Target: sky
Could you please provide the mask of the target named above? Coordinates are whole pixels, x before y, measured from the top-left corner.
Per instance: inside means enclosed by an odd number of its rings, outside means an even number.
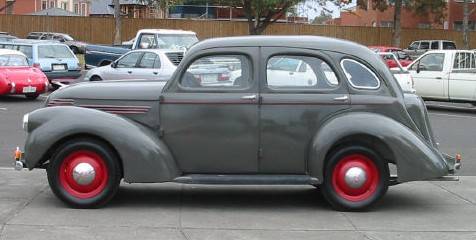
[[[308,17],[309,20],[313,20],[317,15],[318,17],[323,9],[324,8],[328,10],[328,11],[332,11],[333,18],[336,18],[340,16],[340,12],[339,7],[336,6],[332,3],[327,2],[326,6],[322,7],[319,4],[312,0],[308,0],[304,2],[299,4],[298,3],[297,10],[299,15],[302,16]],[[345,7],[350,7],[355,6],[355,3],[352,3]]]

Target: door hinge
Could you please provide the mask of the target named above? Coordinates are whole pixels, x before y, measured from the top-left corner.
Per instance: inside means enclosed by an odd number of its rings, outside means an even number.
[[[258,158],[261,159],[263,158],[263,152],[262,148],[259,148],[258,151]]]

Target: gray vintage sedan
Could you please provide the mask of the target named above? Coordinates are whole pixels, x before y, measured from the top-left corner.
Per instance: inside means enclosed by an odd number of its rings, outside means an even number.
[[[460,157],[449,157],[440,152],[433,136],[424,102],[416,95],[404,94],[381,58],[364,46],[343,40],[309,36],[262,36],[258,37],[237,37],[206,40],[191,47],[169,82],[131,81],[116,81],[85,83],[69,86],[50,94],[43,108],[25,115],[23,125],[28,134],[24,154],[17,153],[17,168],[46,168],[50,186],[56,196],[71,206],[82,208],[99,207],[111,200],[118,190],[121,179],[129,183],[173,182],[191,184],[285,184],[318,186],[329,203],[338,210],[359,210],[370,206],[383,196],[390,185],[419,180],[437,179],[453,174],[460,166]],[[209,64],[227,68],[227,81],[204,81],[200,69],[210,69]],[[395,165],[398,175],[390,175],[389,165]]]

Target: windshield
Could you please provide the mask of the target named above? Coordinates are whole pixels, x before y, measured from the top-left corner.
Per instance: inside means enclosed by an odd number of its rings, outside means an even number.
[[[28,66],[28,62],[26,58],[24,56],[15,54],[7,54],[3,55],[0,55],[0,66]]]
[[[73,55],[67,46],[63,45],[42,45],[38,47],[38,57],[41,58],[73,58]]]
[[[197,37],[195,35],[189,34],[167,34],[165,35],[158,35],[158,48],[174,49],[189,48],[198,41]]]

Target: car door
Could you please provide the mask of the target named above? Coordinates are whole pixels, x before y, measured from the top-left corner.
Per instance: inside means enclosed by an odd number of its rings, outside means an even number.
[[[473,52],[459,52],[455,54],[453,61],[453,69],[450,74],[449,81],[449,97],[451,100],[455,100],[476,101],[476,54]]]
[[[139,51],[127,53],[126,54],[111,65],[110,71],[105,72],[103,76],[104,76],[104,80],[111,80],[132,79],[136,79],[137,77],[135,74],[135,70],[137,70],[137,64],[139,60],[143,54],[143,52]]]
[[[445,70],[445,53],[429,53],[423,56],[409,67],[409,70],[414,80],[415,89],[417,94],[425,98],[432,99],[448,99],[448,82],[449,74]]]
[[[134,75],[136,79],[155,80],[160,80],[159,75],[161,71],[160,66],[160,59],[158,55],[152,52],[144,52],[144,53],[139,61],[136,69],[134,69]]]
[[[166,87],[162,94],[160,104],[160,122],[163,138],[181,169],[185,173],[231,174],[248,173],[256,173],[258,168],[257,163],[259,136],[258,125],[259,127],[258,108],[259,97],[257,81],[258,77],[255,69],[259,68],[258,61],[258,48],[250,47],[230,48],[218,48],[200,52],[200,55],[189,56],[188,64],[178,69],[172,81]],[[237,77],[232,83],[226,82],[209,84],[201,81],[198,68],[208,68],[205,63],[227,65],[229,69],[233,68]]]
[[[308,155],[312,139],[325,120],[334,114],[345,109],[349,108],[349,97],[346,85],[339,82],[334,65],[330,57],[322,52],[295,48],[262,47],[261,87],[260,126],[259,172],[273,174],[305,174],[307,170]],[[275,73],[273,63],[278,60],[289,62],[296,61],[306,65],[306,73],[294,75],[292,79],[283,71],[281,76]]]

